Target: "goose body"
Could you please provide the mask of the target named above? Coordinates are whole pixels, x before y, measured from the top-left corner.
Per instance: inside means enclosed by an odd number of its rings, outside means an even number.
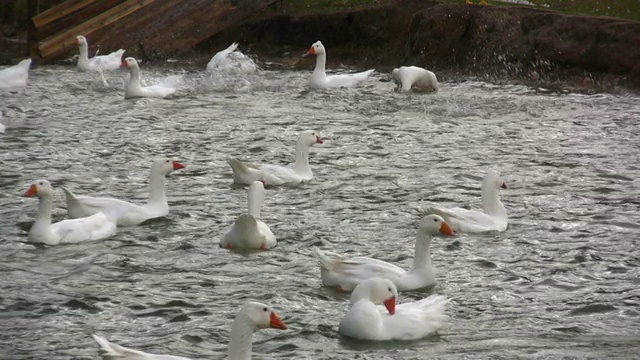
[[[159,217],[166,216],[169,212],[169,208],[164,189],[167,175],[175,170],[181,169],[185,167],[181,163],[168,159],[157,159],[153,164],[151,169],[150,184],[150,194],[149,201],[144,205],[139,205],[118,199],[108,198],[100,198],[74,195],[70,190],[63,188],[65,194],[68,211],[70,217],[75,218],[87,216],[101,212],[107,214],[114,219],[119,226],[130,226],[137,225],[147,220]]]
[[[240,184],[251,184],[255,181],[262,181],[267,185],[297,184],[301,182],[310,180],[314,177],[309,164],[309,148],[315,144],[323,144],[323,139],[314,131],[308,130],[301,133],[297,141],[294,167],[287,167],[278,165],[262,164],[254,164],[241,161],[237,159],[230,159],[228,162],[232,169],[232,174],[234,182]]]
[[[403,66],[392,71],[392,77],[396,85],[396,91],[405,92],[413,91],[416,92],[436,92],[438,89],[438,83],[436,75],[431,71],[415,66]]]
[[[233,323],[228,348],[228,360],[250,360],[252,348],[252,336],[254,332],[264,328],[287,329],[286,324],[281,320],[273,309],[267,305],[256,302],[247,302],[242,308]],[[110,342],[103,337],[96,335],[92,335],[94,339],[99,345],[103,352],[103,356],[107,358],[120,358],[130,360],[189,360],[188,358],[169,355],[163,355],[148,353],[124,347],[114,343]]]
[[[39,198],[38,213],[36,219],[31,228],[28,234],[28,240],[35,243],[43,243],[49,245],[54,245],[104,239],[114,235],[116,231],[116,222],[103,213],[98,213],[91,216],[70,220],[65,220],[51,224],[52,200],[52,188],[50,184],[47,180],[36,180],[23,195],[27,197],[37,196]]]
[[[375,277],[381,277],[392,281],[400,291],[412,290],[429,286],[435,283],[435,271],[431,263],[430,250],[432,238],[438,234],[453,235],[453,231],[441,217],[436,215],[430,215],[422,219],[417,233],[415,247],[413,268],[408,271],[388,262],[366,257],[354,257],[350,258],[334,253],[321,251],[315,247],[315,255],[320,264],[323,285],[334,287],[341,291],[351,291],[364,280]]]
[[[121,64],[121,68],[128,68],[130,72],[130,77],[129,81],[125,87],[125,98],[152,97],[163,98],[173,94],[177,91],[177,86],[182,80],[182,75],[174,75],[168,76],[163,79],[157,84],[144,87],[141,85],[139,65],[138,65],[137,60],[131,57],[127,57]]]
[[[264,201],[264,188],[263,183],[259,181],[254,181],[250,187],[248,197],[248,213],[240,215],[228,231],[223,237],[220,244],[223,247],[231,249],[259,249],[261,250],[273,248],[277,243],[276,237],[265,223],[260,220],[260,214],[262,205]]]
[[[458,207],[452,208],[428,207],[421,211],[426,214],[437,214],[444,218],[447,223],[451,226],[453,230],[461,232],[476,233],[492,231],[497,231],[501,232],[506,230],[508,226],[508,219],[506,209],[500,200],[499,195],[499,190],[508,188],[498,171],[492,170],[487,173],[483,181],[481,192],[482,206],[482,210],[470,210]]]
[[[326,75],[326,49],[320,41],[316,41],[308,51],[307,55],[316,55],[316,63],[315,68],[310,78],[310,89],[321,89],[338,88],[342,87],[347,88],[355,87],[368,78],[374,70],[372,69],[365,71],[352,74]]]
[[[445,325],[448,317],[445,313],[446,304],[450,301],[444,296],[438,295],[432,295],[422,300],[396,305],[397,289],[391,280],[380,278],[370,278],[359,284],[354,290],[351,296],[349,309],[340,322],[339,327],[340,334],[357,339],[378,341],[397,340],[413,340],[422,338],[434,333]],[[386,310],[377,305],[384,305]]]
[[[224,72],[249,73],[255,72],[258,68],[255,62],[250,58],[238,50],[237,51],[238,43],[233,43],[227,48],[216,53],[212,58],[207,65],[207,70],[211,72],[216,71]]]
[[[75,42],[79,47],[79,56],[77,66],[81,71],[103,71],[116,70],[121,66],[122,56],[126,50],[120,49],[107,55],[95,56],[92,58],[88,58],[88,43],[85,37],[80,35],[75,38]]]
[[[18,64],[8,68],[0,70],[0,89],[17,89],[26,87],[28,79],[29,71],[31,65],[32,59],[26,59],[19,62]]]

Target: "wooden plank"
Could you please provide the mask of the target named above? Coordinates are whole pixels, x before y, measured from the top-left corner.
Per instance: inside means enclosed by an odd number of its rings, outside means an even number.
[[[89,35],[94,31],[112,23],[158,0],[130,0],[105,12],[98,16],[72,28],[70,28],[40,43],[39,48],[41,57],[45,58],[57,53],[63,52],[74,46],[74,39],[78,34]]]
[[[77,26],[89,19],[93,18],[106,11],[128,0],[102,0],[98,2],[90,4],[69,16],[63,18],[59,18],[57,21],[49,22],[38,29],[38,39],[42,41],[66,29]]]
[[[102,0],[68,0],[43,12],[39,14],[32,19],[36,28],[40,28],[45,25],[70,14],[91,4]]]

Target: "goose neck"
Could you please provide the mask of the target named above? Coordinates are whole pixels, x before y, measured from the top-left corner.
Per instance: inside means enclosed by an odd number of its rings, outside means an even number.
[[[252,325],[246,315],[240,314],[236,319],[233,324],[228,347],[228,356],[229,360],[248,360],[251,358],[252,344],[252,336],[254,331],[256,330],[255,325]]]
[[[46,196],[39,197],[38,212],[34,225],[35,223],[42,224],[47,224],[47,225],[51,224],[52,200],[51,194]]]
[[[422,234],[418,233],[415,244],[414,259],[412,270],[420,270],[429,269],[431,266],[431,257],[430,248],[433,237],[427,234]]]
[[[326,54],[318,54],[320,55],[316,55],[316,63],[315,67],[314,72],[319,73],[317,72],[325,73],[326,59]]]
[[[252,185],[250,188],[248,198],[248,214],[254,217],[256,220],[260,218],[261,208],[263,204],[264,198],[264,193],[259,186]]]
[[[150,194],[149,203],[157,203],[166,204],[167,202],[165,192],[165,188],[166,178],[163,174],[156,172],[152,171],[150,181]]]
[[[302,142],[298,142],[296,149],[296,155],[295,160],[294,171],[299,174],[311,174],[311,170],[309,166],[309,146]]]

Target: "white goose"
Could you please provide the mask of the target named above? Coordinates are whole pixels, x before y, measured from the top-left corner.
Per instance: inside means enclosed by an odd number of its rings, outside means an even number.
[[[228,360],[247,360],[251,359],[252,344],[252,334],[260,329],[271,328],[286,330],[288,326],[281,320],[273,309],[267,305],[256,302],[247,302],[242,308],[236,318],[232,326],[228,348]],[[107,357],[122,358],[140,360],[189,360],[188,358],[168,355],[161,355],[153,354],[127,348],[108,341],[102,336],[92,335],[95,340],[100,346],[104,352],[103,356]]]
[[[481,194],[481,198],[483,210],[469,210],[462,208],[448,208],[429,207],[420,211],[424,214],[436,214],[442,216],[452,229],[459,232],[476,233],[492,231],[505,231],[508,225],[508,219],[506,210],[499,197],[499,190],[508,188],[498,171],[490,170],[485,177],[482,183]]]
[[[435,284],[435,272],[431,263],[430,248],[433,236],[441,234],[448,235],[454,235],[453,231],[441,217],[436,215],[431,215],[423,218],[420,223],[416,238],[413,267],[408,271],[387,262],[367,257],[358,257],[348,258],[338,254],[329,252],[323,252],[314,247],[315,254],[320,264],[323,285],[337,287],[338,291],[349,291],[368,278],[381,277],[391,280],[401,292],[421,288]]]
[[[157,84],[150,86],[142,87],[141,83],[139,66],[137,60],[131,57],[127,57],[121,64],[121,68],[128,68],[130,72],[130,77],[129,81],[125,87],[125,98],[148,97],[158,97],[163,98],[177,92],[177,86],[182,80],[182,75],[174,75],[168,76],[163,79]]]
[[[104,239],[115,234],[116,230],[116,223],[102,212],[91,216],[72,220],[65,220],[51,224],[52,200],[52,188],[50,184],[47,180],[36,180],[23,195],[29,197],[37,196],[39,199],[38,214],[28,234],[28,240],[35,243],[43,243],[49,245],[55,245],[63,243],[76,243],[84,241]]]
[[[78,59],[77,66],[80,70],[87,71],[104,71],[115,70],[120,67],[122,56],[126,50],[120,49],[107,55],[95,56],[89,60],[88,53],[88,44],[87,39],[81,35],[75,37],[75,42],[79,47],[80,54]]]
[[[137,225],[147,220],[159,217],[165,216],[170,212],[165,193],[165,187],[166,175],[176,170],[186,167],[179,162],[168,159],[160,159],[155,160],[151,168],[150,183],[150,195],[147,204],[141,206],[117,199],[109,198],[99,198],[83,196],[77,196],[67,189],[63,188],[66,196],[66,200],[69,216],[75,218],[91,215],[99,212],[103,212],[109,215],[121,226],[130,226]]]
[[[207,65],[207,70],[210,71],[230,72],[247,73],[255,72],[258,68],[255,62],[250,58],[238,50],[237,51],[238,43],[233,43],[227,48],[216,53],[212,58]]]
[[[262,181],[267,185],[281,185],[287,183],[295,184],[313,179],[313,174],[309,165],[309,148],[315,144],[323,144],[322,138],[313,130],[302,131],[298,138],[296,148],[295,163],[293,168],[276,165],[260,164],[254,164],[243,162],[237,159],[232,159],[228,160],[233,172],[232,175],[235,183],[244,184],[251,184],[255,181]]]
[[[360,83],[367,79],[374,69],[352,74],[344,74],[327,76],[325,71],[326,61],[326,52],[325,48],[321,42],[317,40],[308,51],[307,55],[316,55],[316,65],[310,79],[310,89],[323,89],[343,87],[349,88],[357,86]]]
[[[17,65],[1,70],[0,71],[0,89],[15,89],[22,88],[26,87],[28,79],[29,71],[31,65],[32,59],[26,59],[21,61]]]
[[[264,184],[260,181],[254,181],[249,188],[248,201],[248,212],[239,216],[238,218],[221,240],[220,246],[230,249],[254,249],[263,250],[273,248],[277,243],[276,237],[265,223],[259,220],[261,210],[264,200]]]
[[[438,81],[435,74],[432,72],[423,68],[414,66],[403,66],[392,71],[392,77],[397,86],[395,91],[406,92],[412,91],[417,92],[437,92],[438,88]]]
[[[435,332],[445,325],[448,317],[445,313],[446,304],[450,301],[443,295],[432,295],[422,300],[396,305],[397,290],[394,284],[389,279],[372,278],[362,282],[355,288],[350,300],[350,308],[340,322],[339,331],[342,335],[363,340],[383,341],[388,340],[413,340],[422,338]],[[388,314],[376,305],[382,305],[386,307]]]

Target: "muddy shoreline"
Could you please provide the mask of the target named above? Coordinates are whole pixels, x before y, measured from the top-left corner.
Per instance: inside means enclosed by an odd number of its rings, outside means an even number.
[[[375,68],[378,72],[389,73],[392,68],[403,65],[417,65],[435,71],[441,81],[459,81],[477,79],[495,82],[512,81],[544,87],[608,91],[640,90],[640,22],[614,18],[569,15],[537,8],[521,6],[485,6],[427,0],[380,0],[364,7],[316,8],[292,8],[278,1],[267,6],[265,11],[244,14],[243,20],[226,27],[210,38],[194,47],[171,53],[160,51],[140,53],[131,48],[127,55],[142,57],[147,61],[158,62],[168,58],[183,59],[197,66],[204,66],[215,52],[234,42],[240,43],[240,49],[254,56],[265,69],[313,69],[314,59],[301,56],[314,41],[322,40],[328,50],[328,67],[346,67],[356,69]],[[2,64],[20,58],[26,46],[19,35],[12,37],[4,35],[0,41]],[[177,41],[168,35],[166,41]]]

